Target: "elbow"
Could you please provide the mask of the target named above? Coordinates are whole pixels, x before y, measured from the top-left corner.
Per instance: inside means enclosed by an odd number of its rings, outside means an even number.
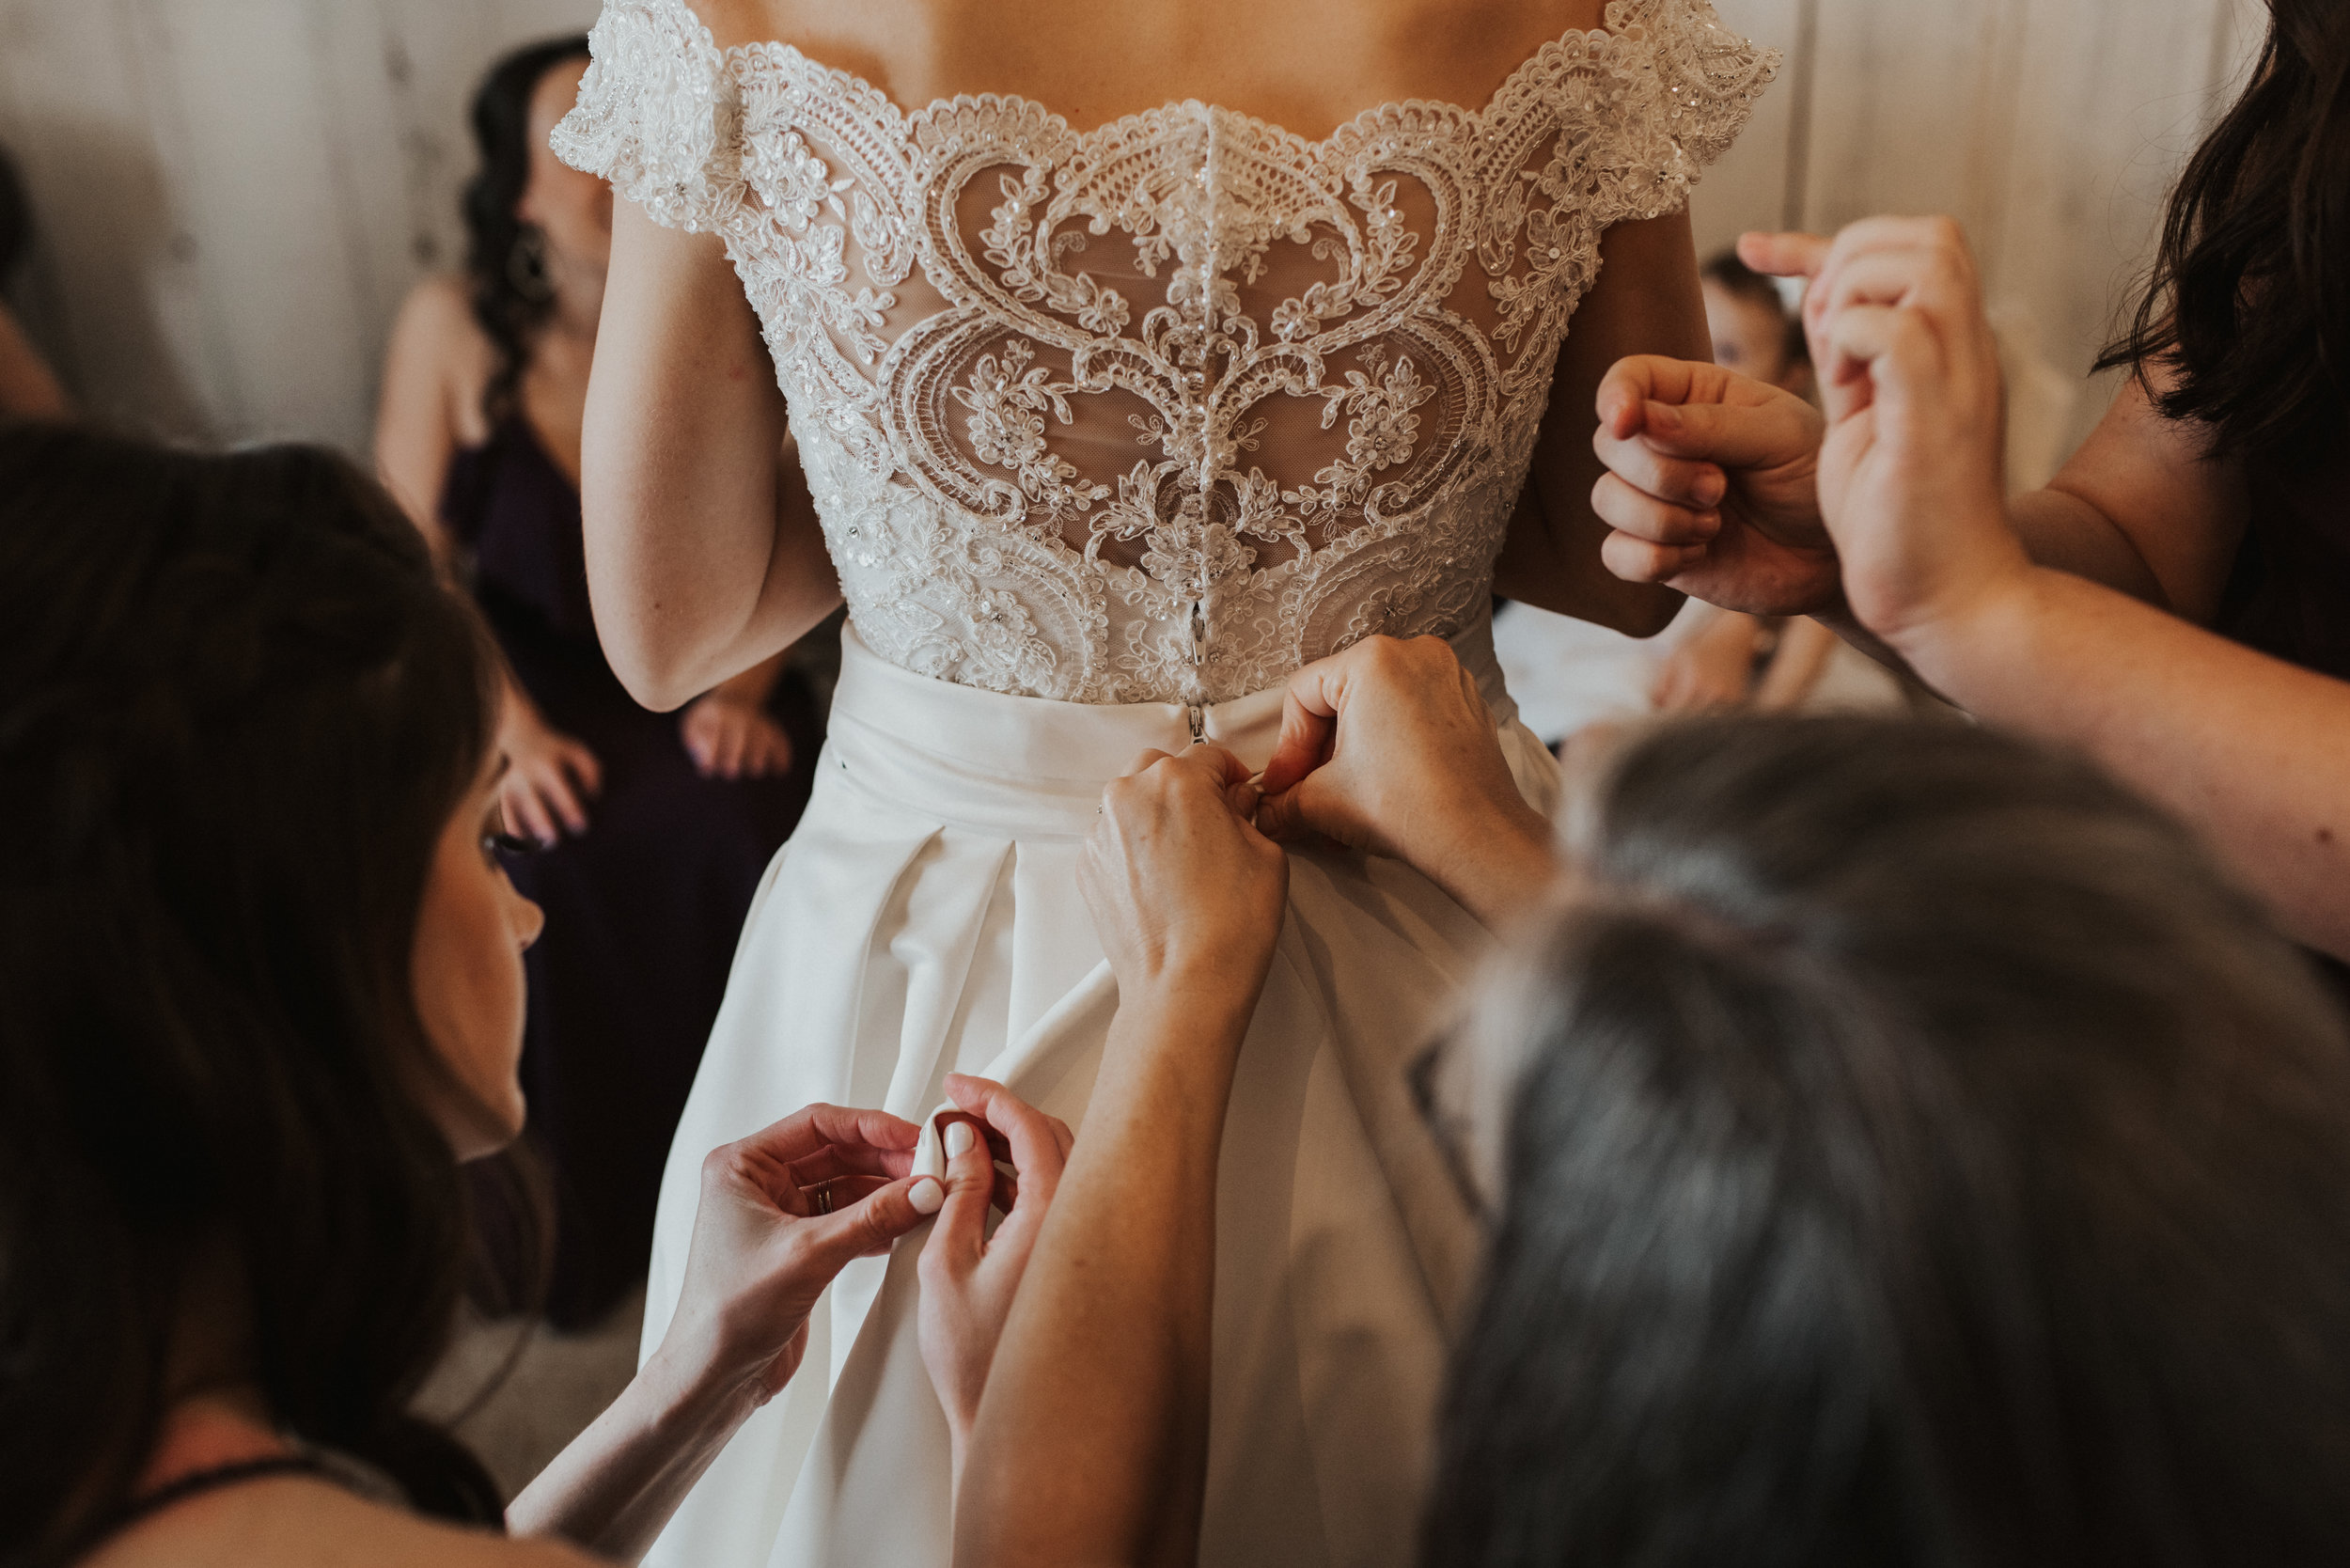
[[[1686,597],[1679,591],[1655,586],[1640,586],[1625,596],[1602,621],[1618,632],[1636,638],[1646,639],[1658,635],[1677,619],[1686,602]]]
[[[639,620],[597,605],[595,617],[598,635],[609,666],[628,695],[648,711],[666,713],[682,707],[713,683],[699,679],[698,662],[687,656],[687,651]]]

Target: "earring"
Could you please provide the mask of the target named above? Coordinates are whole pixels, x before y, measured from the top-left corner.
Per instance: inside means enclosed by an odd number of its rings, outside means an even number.
[[[532,304],[542,304],[553,298],[555,290],[547,273],[544,233],[535,226],[524,226],[519,231],[509,257],[507,272],[510,286],[526,301]]]

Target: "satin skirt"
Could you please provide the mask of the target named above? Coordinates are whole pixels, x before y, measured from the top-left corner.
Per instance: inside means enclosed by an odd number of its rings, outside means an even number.
[[[1175,704],[1089,705],[999,695],[912,675],[873,656],[851,631],[815,790],[799,828],[770,868],[743,933],[727,995],[666,1165],[650,1262],[645,1353],[666,1333],[683,1275],[704,1153],[817,1101],[874,1107],[923,1121],[940,1105],[948,1071],[993,1076],[1079,1130],[1118,995],[1074,876],[1104,786],[1147,747],[1177,752],[1191,739],[1187,710]],[[1408,1066],[1448,1020],[1490,941],[1481,927],[1432,884],[1399,863],[1334,850],[1293,853],[1287,918],[1268,983],[1243,1048],[1221,1152],[1208,1477],[1200,1561],[1209,1564],[1398,1568],[1411,1560],[1449,1335],[1470,1287],[1480,1237],[1407,1087]],[[787,1389],[752,1417],[698,1483],[646,1560],[666,1568],[948,1568],[952,1530],[948,1432],[916,1351],[916,1264],[927,1228],[842,1273],[815,1310],[807,1357]],[[1482,623],[1454,641],[1495,711],[1521,790],[1547,809],[1558,789],[1552,759],[1515,719]],[[1261,769],[1277,741],[1282,695],[1276,689],[1205,710],[1207,735]]]

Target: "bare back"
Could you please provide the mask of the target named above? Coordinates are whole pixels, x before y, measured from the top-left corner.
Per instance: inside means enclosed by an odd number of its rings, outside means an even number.
[[[777,39],[872,83],[908,109],[960,94],[1006,93],[1043,103],[1081,131],[1170,102],[1196,100],[1261,118],[1307,138],[1321,138],[1371,105],[1420,99],[1475,108],[1483,104],[1508,75],[1547,41],[1604,25],[1604,0],[1153,0],[1108,6],[1092,0],[696,0],[695,7],[723,47]]]
[[[1589,510],[1590,383],[1620,353],[1679,346],[1638,339],[1638,325],[1696,312],[1686,230],[1620,285],[1614,324],[1564,388],[1582,416],[1543,429],[1571,320],[1601,279],[1603,236],[1680,212],[1699,169],[1734,137],[1773,63],[1720,26],[1706,0],[1615,0],[1598,31],[1595,2],[1508,5],[1493,15],[1413,0],[1083,8],[1073,0],[988,11],[963,0],[859,8],[830,0],[609,0],[581,102],[556,144],[663,227],[720,235],[774,359],[815,513],[857,632],[877,654],[914,672],[1008,693],[1085,702],[1215,703],[1267,687],[1367,634],[1458,635],[1481,618],[1506,541],[1515,549],[1529,511],[1563,537]],[[1595,535],[1566,542],[1575,573],[1601,576]],[[678,374],[678,332],[644,337]],[[590,477],[591,576],[599,501]]]

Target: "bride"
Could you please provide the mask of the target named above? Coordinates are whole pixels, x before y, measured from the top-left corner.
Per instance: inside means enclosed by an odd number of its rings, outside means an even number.
[[[847,598],[842,673],[814,801],[761,890],[666,1173],[645,1334],[657,1343],[681,1284],[701,1152],[811,1101],[879,1105],[920,1121],[950,1071],[986,1074],[1076,1125],[1117,997],[1073,879],[1104,786],[1143,751],[1213,738],[1261,767],[1279,728],[1279,683],[1301,665],[1372,633],[1448,636],[1480,683],[1529,800],[1552,789],[1550,760],[1515,721],[1490,654],[1492,592],[1642,634],[1671,618],[1675,596],[1617,582],[1599,564],[1592,401],[1606,367],[1630,352],[1702,358],[1707,339],[1684,202],[1699,170],[1737,133],[1774,61],[1721,29],[1703,0],[607,0],[580,102],[555,145],[622,196],[586,425],[587,546],[598,623],[614,668],[649,706],[673,708],[787,646]],[[1482,949],[1482,930],[1443,888],[1392,861],[1311,850],[1293,856],[1289,928],[1243,1057],[1222,1157],[1203,1562],[1382,1564],[1409,1557],[1441,1364],[1473,1251],[1473,1225],[1410,1103],[1407,1066]],[[949,1557],[952,1453],[970,1411],[942,1411],[918,1361],[914,1245],[844,1273],[816,1318],[803,1376],[745,1426],[681,1512],[651,1560],[695,1565],[943,1565]]]

